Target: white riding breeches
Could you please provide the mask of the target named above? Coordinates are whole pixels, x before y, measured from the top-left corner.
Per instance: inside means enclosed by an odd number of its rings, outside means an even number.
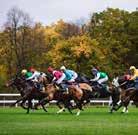
[[[67,81],[70,82],[75,82],[75,80],[78,76],[77,72],[76,74],[75,72],[70,80]]]
[[[108,76],[106,76],[106,77],[98,80],[97,82],[100,84],[101,84],[108,81]]]
[[[66,77],[64,73],[62,75],[56,82],[58,84],[62,83],[62,82]]]

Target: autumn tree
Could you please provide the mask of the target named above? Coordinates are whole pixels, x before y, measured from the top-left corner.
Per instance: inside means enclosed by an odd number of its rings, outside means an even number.
[[[31,21],[31,20],[28,14],[26,13],[25,13],[16,7],[12,7],[14,8],[10,9],[7,15],[7,20],[6,24],[5,24],[8,35],[9,43],[9,48],[13,49],[11,50],[14,54],[15,59],[16,63],[15,65],[18,70],[20,70],[24,67],[25,67],[26,64],[25,49],[27,45],[26,42]]]

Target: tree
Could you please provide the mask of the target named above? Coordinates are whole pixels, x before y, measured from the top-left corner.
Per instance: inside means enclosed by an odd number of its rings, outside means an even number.
[[[103,52],[107,57],[107,62],[104,64],[111,68],[108,70],[111,70],[110,71],[114,69],[118,70],[118,72],[121,72],[126,68],[132,63],[132,58],[131,60],[127,59],[129,55],[130,56],[131,56],[132,48],[132,42],[130,39],[130,35],[128,34],[128,30],[129,32],[131,31],[129,27],[130,27],[132,22],[131,18],[131,14],[128,12],[123,10],[108,8],[108,9],[102,12],[98,13],[94,13],[92,17],[91,16],[91,21],[89,25],[89,32],[88,32],[91,38],[96,38],[100,45],[100,48],[103,48]],[[134,16],[132,17],[137,18],[136,16],[134,17]],[[134,37],[133,34],[132,37]],[[133,64],[135,63],[134,61]]]
[[[91,66],[104,58],[104,56],[101,51],[98,47],[98,43],[96,40],[92,40],[88,37],[85,35],[81,36],[75,36],[63,41],[63,40],[57,43],[53,48],[47,55],[50,59],[50,61],[54,67],[59,67],[62,65],[66,65],[66,66],[74,69],[79,72],[81,72],[88,73]]]
[[[16,58],[16,67],[19,71],[20,70],[24,67],[25,67],[26,63],[26,59],[24,55],[24,53],[26,46],[25,42],[27,37],[28,29],[29,29],[31,20],[28,14],[26,13],[25,13],[16,7],[13,7],[13,8],[9,10],[8,15],[7,13],[8,21],[6,23],[6,28],[9,35],[8,34],[9,38],[10,46],[13,46],[11,47],[10,47],[14,53]]]

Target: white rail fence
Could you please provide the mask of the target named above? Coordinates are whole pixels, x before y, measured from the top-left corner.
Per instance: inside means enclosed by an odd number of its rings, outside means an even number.
[[[7,105],[11,104],[16,102],[16,101],[20,96],[20,94],[0,94],[0,105],[4,107]],[[91,100],[90,103],[93,104],[102,104],[103,107],[106,103],[106,105],[110,105],[111,101],[111,98],[107,99],[103,100],[104,99],[100,100],[99,99],[95,100]],[[34,104],[38,102],[37,100],[33,100],[32,103]],[[57,102],[54,100],[49,103],[55,104]],[[14,97],[14,99],[7,99],[7,97]],[[14,105],[17,107],[18,105],[19,104]],[[132,105],[132,100],[131,103]]]
[[[0,94],[0,105],[5,107],[5,106],[16,102],[17,99],[20,97],[20,94]],[[106,104],[110,105],[111,101],[111,99],[107,99],[103,100],[91,100],[90,104],[91,103],[102,104],[104,106]],[[39,102],[36,100],[31,101],[34,103],[32,104]],[[53,104],[57,102],[54,100],[53,101],[49,102]],[[7,99],[7,97],[14,97],[14,99]],[[19,104],[14,105],[17,107],[18,105]],[[16,98],[16,99],[15,101],[15,96]]]

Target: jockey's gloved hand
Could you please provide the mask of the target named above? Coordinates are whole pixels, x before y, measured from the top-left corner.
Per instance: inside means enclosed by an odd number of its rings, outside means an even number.
[[[56,81],[54,80],[51,81],[53,82],[51,83],[56,84]]]

